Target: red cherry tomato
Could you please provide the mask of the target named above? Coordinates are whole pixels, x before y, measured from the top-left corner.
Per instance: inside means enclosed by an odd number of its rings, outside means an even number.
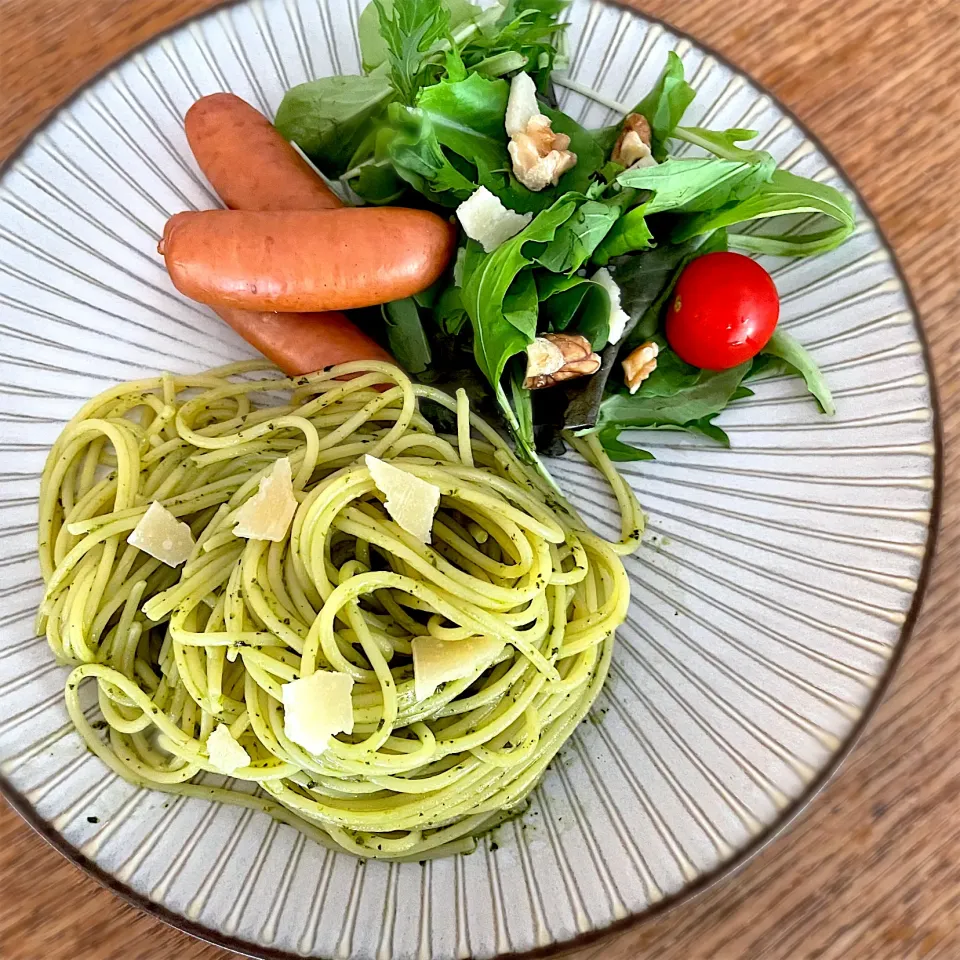
[[[696,258],[684,269],[678,281],[668,312],[665,331],[669,344],[681,359],[697,367],[710,370],[724,370],[738,365],[760,353],[773,334],[779,318],[779,297],[773,280],[761,266],[747,256],[729,252],[715,252]]]

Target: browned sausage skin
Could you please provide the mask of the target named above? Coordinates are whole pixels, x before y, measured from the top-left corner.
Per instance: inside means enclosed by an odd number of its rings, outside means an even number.
[[[360,359],[394,362],[391,356],[357,328],[344,314],[337,312],[283,314],[219,308],[215,311],[230,327],[289,376],[316,372],[332,365]]]
[[[185,131],[198,165],[228,207],[251,210],[330,209],[342,206],[340,200],[258,110],[231,93],[216,93],[200,99],[186,112]],[[393,362],[391,356],[340,312],[278,314],[222,308],[215,312],[238,334],[290,376],[313,372],[338,363],[363,359]]]
[[[259,212],[233,211],[180,212],[168,221],[159,247],[174,285],[186,296],[212,306],[275,312],[308,312],[366,307],[411,296],[429,287],[441,276],[455,250],[456,234],[452,224],[427,211],[394,207],[373,207],[312,211]]]
[[[185,116],[184,124],[188,141],[199,166],[228,208],[254,211],[331,209],[343,206],[341,201],[264,115],[240,98],[230,93],[217,93],[202,98],[192,105]]]

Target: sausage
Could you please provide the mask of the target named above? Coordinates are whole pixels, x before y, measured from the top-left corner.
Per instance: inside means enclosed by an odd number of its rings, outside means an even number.
[[[336,195],[274,127],[264,115],[240,98],[230,93],[217,93],[201,98],[189,108],[184,120],[186,136],[199,166],[228,208],[255,211],[331,209],[341,207],[342,203]]]
[[[341,201],[255,107],[230,93],[217,93],[198,100],[186,113],[184,131],[198,164],[225,204],[233,208],[251,210],[330,209],[342,206]],[[356,360],[378,360],[394,362],[391,356],[340,312],[277,315],[222,307],[215,312],[239,335],[291,377],[320,370],[334,364]]]
[[[215,311],[230,327],[289,376],[318,372],[329,366],[354,360],[376,360],[395,363],[390,354],[357,328],[344,314],[337,312],[280,314],[269,312],[255,312],[230,308],[219,308]]]
[[[261,311],[308,312],[365,307],[408,297],[424,290],[441,276],[455,249],[455,229],[450,223],[428,211],[396,207],[370,207],[312,211],[252,212],[227,210],[178,213],[168,220],[158,250],[164,256],[171,279],[180,293],[208,305]]]

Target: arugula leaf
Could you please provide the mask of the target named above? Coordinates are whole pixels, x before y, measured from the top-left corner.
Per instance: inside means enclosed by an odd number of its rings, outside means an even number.
[[[532,270],[524,269],[517,276],[508,289],[503,301],[503,316],[508,322],[532,341],[536,337],[539,308],[538,293]]]
[[[487,57],[476,63],[472,69],[479,75],[493,78],[516,72],[523,69],[528,63],[527,57],[515,50],[507,50]]]
[[[393,84],[402,101],[412,105],[423,80],[423,75],[430,65],[427,56],[438,41],[449,37],[450,9],[442,0],[395,0],[391,4],[381,0],[373,0],[378,12],[380,35],[386,46],[386,61],[389,65]]]
[[[597,247],[620,218],[620,208],[612,203],[587,199],[579,208],[574,216],[559,228],[555,237],[536,258],[538,263],[556,273],[566,273],[578,270],[593,254]]]
[[[844,223],[832,229],[810,233],[792,234],[787,231],[780,235],[735,233],[731,235],[731,244],[741,251],[761,255],[792,257],[806,257],[828,252],[840,246],[852,233],[852,229]]]
[[[488,169],[505,169],[510,165],[504,121],[510,85],[502,79],[490,80],[473,73],[465,79],[457,82],[443,81],[422,90],[417,99],[417,106],[430,120],[438,142],[475,165],[482,163]]]
[[[642,114],[651,125],[651,147],[654,158],[659,162],[663,162],[667,157],[666,141],[672,136],[686,109],[695,97],[696,92],[685,80],[682,60],[675,52],[670,51],[663,71],[653,89],[634,108],[633,112]]]
[[[769,180],[775,169],[775,160],[767,153],[760,162],[749,162],[716,158],[696,158],[670,159],[656,166],[628,169],[616,177],[619,183],[628,187],[653,191],[654,195],[647,203],[645,214],[650,215],[666,211],[679,212],[713,211],[729,203],[744,200],[752,196],[765,181]]]
[[[463,306],[460,288],[455,285],[450,285],[443,290],[433,308],[433,317],[443,334],[450,336],[457,336],[468,318]]]
[[[411,373],[422,373],[430,366],[432,357],[429,342],[421,321],[419,311],[412,297],[384,304],[381,309],[385,324],[390,351],[402,368]]]
[[[571,327],[590,341],[594,350],[602,349],[609,337],[610,300],[607,293],[599,284],[581,277],[542,273],[538,277],[537,288],[540,301],[540,312],[553,332],[563,332]]]
[[[784,362],[789,370],[802,376],[810,393],[816,398],[823,412],[829,416],[835,415],[836,409],[829,386],[812,356],[797,340],[784,330],[777,328],[762,353],[779,358]]]
[[[615,257],[648,249],[653,245],[653,235],[646,221],[646,205],[642,204],[630,210],[617,220],[593,253],[592,261],[600,266],[604,266]]]
[[[699,421],[718,413],[726,407],[750,368],[752,360],[723,371],[701,370],[685,365],[667,348],[661,350],[657,367],[636,393],[616,392],[607,396],[600,405],[600,415],[597,422],[597,429],[662,426],[686,427],[693,421]]]
[[[546,92],[557,55],[556,39],[566,28],[567,24],[559,22],[559,16],[566,5],[566,0],[506,0],[494,23],[473,36],[461,51],[465,62],[470,69],[481,70],[481,64],[494,60],[498,55],[509,53],[522,56],[541,93]]]
[[[615,462],[625,462],[652,460],[656,458],[648,451],[638,448],[619,440],[619,430],[609,428],[598,433],[598,440],[610,459]]]
[[[760,184],[750,196],[717,209],[680,219],[671,235],[672,242],[678,242],[711,230],[751,221],[801,213],[820,214],[836,223],[835,227],[811,236],[800,234],[792,238],[785,233],[779,236],[762,236],[733,231],[729,235],[730,246],[754,252],[800,255],[823,252],[835,248],[852,233],[855,226],[855,215],[850,201],[833,187],[777,169],[768,182]]]
[[[297,85],[286,92],[273,122],[283,137],[296,143],[327,176],[338,177],[345,171],[360,142],[369,134],[371,122],[381,113],[394,94],[393,85],[384,77],[332,76]]]
[[[767,151],[750,150],[739,147],[738,143],[754,139],[759,133],[753,129],[733,128],[722,131],[712,131],[704,128],[676,126],[671,136],[700,147],[723,159],[758,164],[773,159]]]
[[[477,364],[491,385],[508,424],[516,434],[519,429],[519,422],[503,390],[501,379],[506,362],[514,355],[521,352],[533,338],[520,331],[503,316],[503,301],[518,274],[532,261],[524,252],[525,245],[532,242],[547,242],[552,239],[558,227],[572,215],[576,208],[576,202],[562,199],[552,207],[542,212],[518,234],[489,254],[484,254],[479,244],[472,240],[468,241],[463,266],[462,302],[474,331],[474,353]],[[531,447],[523,450],[530,459],[536,459]]]
[[[429,199],[444,206],[455,206],[468,198],[478,186],[456,169],[444,153],[429,118],[419,110],[394,103],[388,110],[392,133],[385,150],[397,175]]]
[[[508,364],[508,380],[511,392],[511,403],[516,416],[517,423],[516,434],[522,447],[531,450],[535,449],[534,419],[531,392],[523,386],[525,364],[521,363],[519,357],[514,357]]]

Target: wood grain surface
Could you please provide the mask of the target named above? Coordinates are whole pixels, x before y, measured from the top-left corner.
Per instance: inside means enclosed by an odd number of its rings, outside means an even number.
[[[719,50],[772,90],[817,133],[861,189],[899,255],[916,298],[933,352],[946,444],[944,509],[938,557],[920,621],[892,690],[841,773],[792,827],[744,868],[696,900],[612,938],[564,955],[567,960],[696,960],[841,958],[855,960],[960,957],[960,376],[960,242],[960,2],[953,0],[702,0],[649,0],[636,6],[670,21]],[[11,960],[223,960],[234,955],[200,943],[128,907],[45,845],[0,802],[0,957]],[[0,0],[0,160],[65,97],[105,65],[179,19],[214,5],[208,0]]]

